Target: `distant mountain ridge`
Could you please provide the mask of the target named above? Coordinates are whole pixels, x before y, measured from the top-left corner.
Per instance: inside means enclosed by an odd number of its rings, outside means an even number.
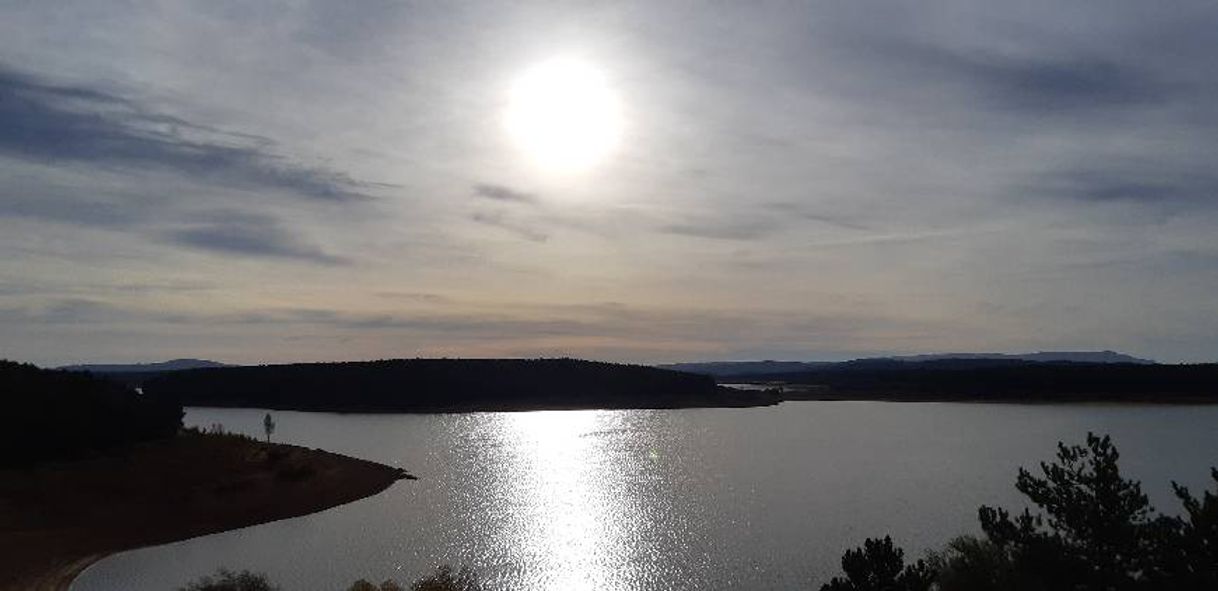
[[[1057,351],[1014,354],[992,353],[955,353],[897,356],[887,358],[902,361],[918,362],[951,359],[994,359],[1041,362],[1105,363],[1129,363],[1147,365],[1157,363],[1152,360],[1139,358],[1109,350],[1102,351]]]
[[[751,375],[792,373],[836,364],[832,362],[811,362],[766,360],[764,361],[723,361],[680,363],[658,365],[659,368],[698,374],[716,376]]]
[[[161,362],[126,364],[82,364],[63,366],[55,369],[71,371],[86,371],[96,373],[127,373],[176,371],[192,369],[230,367],[231,365],[209,360],[186,358],[181,358]]]
[[[863,358],[842,362],[804,361],[717,361],[668,364],[656,366],[661,368],[713,376],[717,378],[786,374],[812,370],[827,369],[835,366],[852,367],[886,366],[896,363],[912,363],[943,362],[953,360],[968,361],[970,366],[975,366],[977,362],[1031,362],[1054,363],[1131,364],[1145,365],[1156,364],[1153,360],[1139,358],[1109,350],[1099,351],[1048,351],[1016,354],[998,353],[953,353]]]

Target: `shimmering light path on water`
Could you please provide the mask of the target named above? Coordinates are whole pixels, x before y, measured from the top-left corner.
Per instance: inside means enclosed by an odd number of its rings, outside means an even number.
[[[671,411],[570,411],[444,415],[348,415],[276,412],[276,439],[403,466],[421,479],[401,482],[378,496],[317,514],[115,556],[88,569],[74,587],[76,591],[166,591],[220,567],[264,571],[287,591],[342,590],[355,579],[412,581],[443,563],[470,566],[494,589],[532,590],[807,589],[835,573],[841,552],[869,536],[889,534],[915,554],[975,528],[977,505],[1019,506],[1013,486],[1016,469],[1051,457],[1057,440],[1081,441],[1088,430],[1113,434],[1127,472],[1142,479],[1156,506],[1176,510],[1168,481],[1175,479],[1196,488],[1207,484],[1208,466],[1218,464],[1218,407],[1089,405],[905,404],[861,402],[804,402],[757,409],[698,409]],[[261,436],[263,410],[190,409],[188,424],[222,423],[228,429]]]

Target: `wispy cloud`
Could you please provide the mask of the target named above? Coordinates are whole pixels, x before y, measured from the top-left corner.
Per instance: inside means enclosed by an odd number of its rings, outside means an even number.
[[[531,203],[535,203],[539,200],[535,194],[514,189],[503,185],[493,184],[478,184],[474,186],[474,195],[482,198],[505,202]]]
[[[77,297],[62,297],[49,299],[36,305],[5,307],[0,307],[0,318],[7,323],[18,324],[82,325],[127,322],[183,323],[198,319],[198,315],[140,308],[117,305],[108,301],[95,298]]]
[[[1181,171],[1156,170],[1127,164],[1123,166],[1114,166],[1109,170],[1094,168],[1051,173],[1045,175],[1029,186],[1029,191],[1038,195],[1075,200],[1092,203],[1108,203],[1121,202],[1167,208],[1175,208],[1204,205],[1218,207],[1218,177],[1212,174]]]
[[[842,215],[818,212],[813,207],[796,203],[783,202],[763,205],[764,207],[788,218],[793,217],[850,230],[864,231],[871,229],[871,225],[866,222],[858,215]]]
[[[410,301],[425,304],[443,304],[452,303],[452,298],[443,295],[431,293],[410,292],[388,291],[376,293],[378,297],[394,300]]]
[[[743,217],[732,217],[702,216],[663,225],[660,230],[665,233],[708,239],[748,241],[763,239],[769,235],[777,229],[778,224],[773,220],[753,216]]]
[[[908,45],[895,52],[893,58],[907,60],[929,74],[928,80],[963,84],[994,104],[1021,111],[1047,113],[1098,109],[1142,105],[1166,100],[1170,95],[1168,85],[1149,73],[1129,64],[1098,57],[1075,55],[1064,57],[1018,56],[987,52],[949,50],[941,47]]]
[[[109,195],[99,190],[90,195],[68,194],[57,187],[44,186],[35,188],[10,185],[0,197],[0,217],[20,217],[85,226],[109,228],[122,228],[145,219],[154,211],[160,209],[162,199],[129,195]]]
[[[546,242],[549,238],[549,234],[524,222],[513,218],[502,212],[475,212],[469,217],[472,221],[484,225],[504,230],[516,236],[532,242]]]
[[[134,169],[151,168],[171,171],[206,182],[261,189],[274,189],[323,200],[349,200],[369,197],[367,191],[374,186],[340,171],[296,163],[278,153],[276,143],[264,138],[223,131],[153,111],[137,101],[105,90],[76,85],[60,85],[0,64],[0,154],[34,161],[55,163],[68,162]]]
[[[203,214],[194,222],[182,228],[163,232],[161,237],[169,242],[202,250],[225,254],[234,254],[244,256],[295,259],[331,265],[346,264],[346,259],[330,255],[311,245],[304,243],[282,227],[277,220],[269,216],[233,211],[217,211]]]

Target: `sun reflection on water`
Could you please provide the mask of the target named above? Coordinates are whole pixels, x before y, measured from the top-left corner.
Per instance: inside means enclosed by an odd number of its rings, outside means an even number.
[[[615,428],[620,418],[614,413],[602,411],[546,411],[505,414],[499,431],[512,454],[508,456],[516,493],[513,503],[517,508],[516,522],[519,558],[527,567],[526,578],[530,580],[529,589],[560,591],[627,588],[631,581],[625,535],[630,517],[624,501],[614,494],[600,435]]]

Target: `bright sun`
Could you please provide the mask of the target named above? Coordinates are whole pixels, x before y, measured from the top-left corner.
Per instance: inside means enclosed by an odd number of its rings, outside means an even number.
[[[617,144],[622,128],[622,117],[617,97],[602,72],[590,64],[572,59],[557,58],[540,63],[525,71],[513,84],[505,117],[505,126],[515,143],[543,168],[557,172],[577,172],[585,170],[604,160]]]

